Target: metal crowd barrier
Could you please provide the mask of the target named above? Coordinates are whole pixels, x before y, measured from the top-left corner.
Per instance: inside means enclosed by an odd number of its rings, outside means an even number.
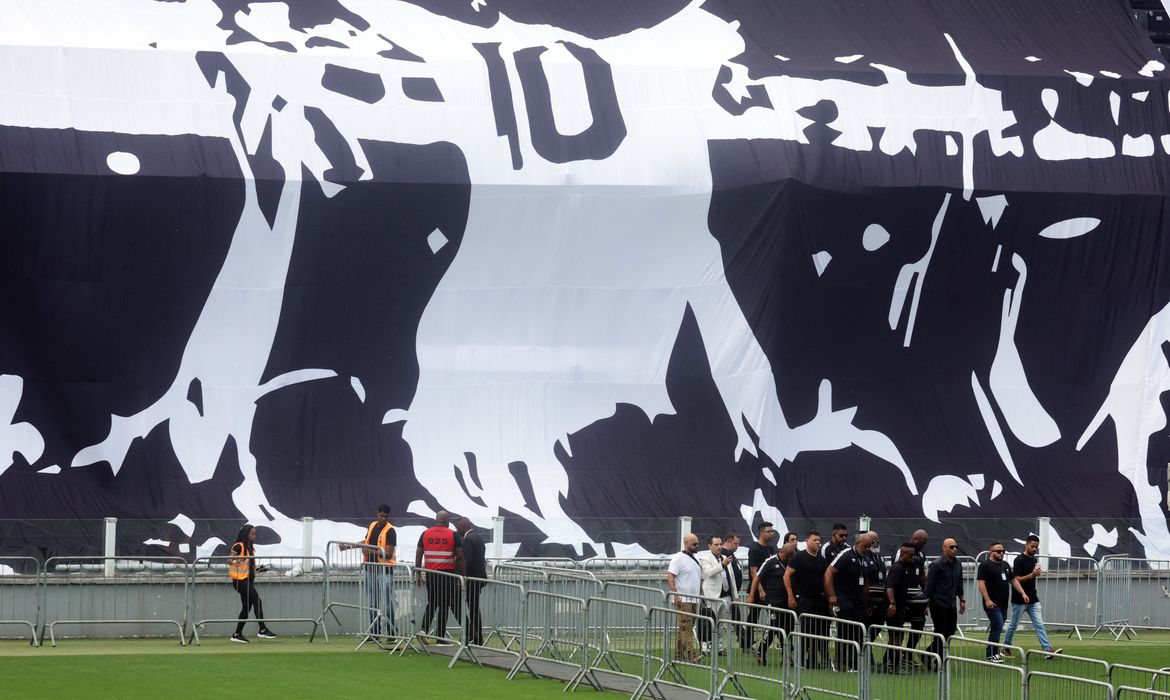
[[[1134,629],[1170,629],[1170,561],[1139,559],[1122,556],[1109,556],[1102,559],[1100,576],[1102,617],[1099,625],[1109,628],[1112,622],[1113,627],[1110,631],[1117,637]]]
[[[923,672],[933,674],[941,685],[942,661],[946,654],[947,640],[940,634],[931,631],[917,630],[906,627],[893,627],[886,625],[870,625],[870,647],[882,650],[881,658],[871,651],[871,665],[876,674],[899,675]],[[878,677],[871,673],[871,679]]]
[[[1069,636],[1075,635],[1082,639],[1081,629],[1095,630],[1100,623],[1099,585],[1100,567],[1096,560],[1086,557],[1036,556],[1043,573],[1035,580],[1042,616],[1046,627],[1056,627],[1069,628]],[[1022,552],[1007,552],[1004,561],[1011,565]],[[988,558],[989,552],[983,551],[974,560],[980,564]],[[1020,624],[1031,622],[1024,611],[1020,618]],[[1010,618],[1011,607],[1004,611],[1006,618]],[[977,590],[976,597],[967,600],[979,601]]]
[[[620,688],[633,696],[642,692],[648,680],[650,659],[647,655],[648,641],[647,623],[649,606],[634,602],[597,597],[591,597],[585,601],[587,659],[584,667],[565,689],[574,691],[583,680],[595,688],[612,687],[621,682]],[[602,676],[609,682],[603,684]]]
[[[617,600],[640,604],[647,608],[654,607],[664,607],[668,605],[667,597],[668,589],[611,581],[606,581],[603,585],[603,589],[600,597],[612,600]]]
[[[414,569],[415,593],[412,619],[418,621],[416,633],[426,654],[432,652],[427,648],[434,645],[462,645],[465,636],[462,628],[465,617],[465,599],[463,593],[463,577],[452,572],[429,569]]]
[[[1025,669],[1021,666],[1009,664],[996,664],[980,659],[954,655],[948,655],[944,662],[946,671],[946,697],[950,700],[986,700],[991,697],[997,700],[1025,700]]]
[[[1025,674],[1024,683],[1024,696],[1039,700],[1046,697],[1062,700],[1114,700],[1114,689],[1108,682],[1067,676],[1052,673],[1028,670]]]
[[[1033,670],[1047,674],[1092,680],[1110,684],[1110,664],[1102,660],[1063,654],[1053,655],[1039,650],[1031,649],[1025,652],[1024,665],[1029,672]]]
[[[759,700],[787,700],[792,687],[787,676],[789,665],[789,653],[788,636],[782,628],[731,619],[724,619],[719,622],[717,635],[722,653],[718,655],[717,665],[718,683],[714,697],[729,695],[753,698]],[[770,644],[760,646],[765,653],[736,653],[737,640],[758,632],[761,639],[771,632]]]
[[[40,562],[32,557],[0,557],[0,627],[19,626],[27,627],[30,634],[30,645],[39,646],[38,628],[40,624],[41,606],[41,591],[40,587],[41,571]]]
[[[784,608],[774,608],[769,606],[736,601],[730,604],[730,616],[732,620],[752,623],[750,626],[737,628],[737,641],[741,647],[751,647],[755,642],[755,631],[759,628],[772,624],[774,618],[777,626],[784,632],[786,637],[796,630],[797,617],[795,612]]]
[[[793,661],[793,695],[797,696],[821,693],[838,697],[859,699],[864,697],[868,665],[849,671],[836,671],[826,657],[831,642],[835,645],[835,651],[844,655],[860,656],[861,644],[853,640],[846,640],[826,635],[812,634],[799,631],[792,633],[790,654]],[[812,657],[811,662],[806,660]]]
[[[376,562],[364,562],[361,566],[361,575],[358,585],[358,602],[355,609],[365,612],[364,628],[359,634],[362,638],[355,650],[359,650],[369,642],[390,653],[401,652],[413,645],[414,639],[412,633],[414,590],[412,567],[404,564],[389,565]],[[323,620],[325,614],[323,610],[319,623]],[[332,582],[326,581],[327,588]]]
[[[930,650],[944,647],[909,648],[902,644],[891,644],[874,641],[867,644],[866,649],[875,656],[878,649],[883,653],[880,664],[871,666],[864,683],[868,698],[896,698],[900,700],[935,700],[943,697],[945,679],[942,655]]]
[[[526,610],[524,589],[518,584],[486,579],[467,577],[464,581],[465,644],[457,651],[451,662],[452,665],[463,656],[480,666],[492,662],[510,669],[520,657]],[[505,664],[501,659],[509,659]]]
[[[185,645],[183,630],[187,620],[188,584],[188,563],[180,557],[113,557],[89,556],[85,557],[54,557],[46,560],[41,579],[43,623],[42,640],[46,630],[52,646],[56,647],[56,629],[58,625],[74,626],[95,625],[134,625],[131,636],[146,636],[146,629],[157,625],[175,626],[180,644]]]
[[[1122,686],[1116,689],[1116,700],[1170,700],[1170,693],[1165,693],[1152,690],[1138,688],[1127,686]]]
[[[322,612],[326,607],[326,564],[322,557],[284,556],[255,556],[243,558],[254,560],[256,568],[267,567],[264,571],[256,572],[254,584],[266,611],[278,610],[278,615],[265,615],[261,622],[302,623],[311,625],[310,642],[314,639],[319,628],[328,643],[328,633],[321,624]],[[238,624],[241,604],[240,596],[231,584],[228,574],[228,562],[241,557],[221,556],[210,556],[196,559],[190,567],[190,639],[197,645],[201,644],[199,633],[210,625],[222,626]],[[302,593],[306,585],[315,585],[320,592],[310,603]],[[246,625],[259,624],[250,612]],[[309,573],[305,569],[318,569]]]
[[[579,598],[536,590],[527,590],[525,594],[525,616],[519,657],[507,676],[513,679],[521,670],[526,671],[535,677],[558,677],[547,671],[549,666],[567,667],[572,670],[562,679],[572,683],[586,666],[585,601]],[[539,670],[534,664],[535,660],[541,662]]]
[[[711,654],[704,660],[700,653],[694,634],[698,624],[707,618],[699,614],[675,609],[655,607],[649,610],[647,626],[647,638],[646,657],[662,659],[657,669],[647,669],[654,672],[643,687],[632,699],[636,700],[649,692],[662,698],[662,686],[701,691],[712,697],[716,688],[716,665],[717,655]]]
[[[326,604],[318,621],[323,626],[328,615],[344,634],[365,637],[371,623],[370,615],[374,612],[367,604],[363,589],[365,575],[362,568],[367,556],[375,554],[379,548],[375,546],[336,541],[329,541],[326,546],[325,565],[326,578],[325,587]]]
[[[1154,692],[1170,693],[1170,667],[1157,670],[1121,664],[1112,664],[1109,668],[1109,683],[1115,687],[1127,686],[1134,689],[1156,691]]]

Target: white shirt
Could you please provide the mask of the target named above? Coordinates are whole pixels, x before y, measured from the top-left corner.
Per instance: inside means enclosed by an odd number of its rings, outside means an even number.
[[[696,557],[700,564],[702,575],[701,593],[704,597],[715,598],[720,597],[728,579],[723,575],[722,558],[717,558],[708,550],[700,553]]]
[[[667,570],[676,577],[676,591],[681,596],[677,599],[682,603],[689,603],[693,604],[698,602],[697,597],[700,593],[701,579],[701,566],[688,553],[680,551],[673,556]]]

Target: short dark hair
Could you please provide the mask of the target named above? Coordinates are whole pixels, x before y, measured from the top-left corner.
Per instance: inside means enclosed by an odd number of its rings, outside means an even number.
[[[832,529],[835,533],[835,531],[843,530],[848,531],[848,527],[844,524],[839,522],[833,524]]]
[[[998,545],[999,546],[1004,546],[1002,542],[997,540],[991,542],[988,548],[990,549]]]
[[[391,507],[387,504],[380,504],[377,508],[376,512],[390,514],[391,512]]]
[[[789,537],[797,537],[797,533],[790,531],[785,534],[784,538],[784,542],[788,541]]]
[[[762,533],[765,528],[774,528],[773,523],[764,521],[760,523],[757,530],[757,533]]]
[[[733,532],[728,532],[730,533],[725,534],[722,539],[726,542],[730,540],[738,538],[737,534]]]
[[[708,536],[708,545],[713,544],[714,540],[718,539],[722,541],[722,538],[718,535],[713,534]]]
[[[1029,534],[1025,539],[1025,543],[1035,542],[1039,543],[1040,539],[1037,535],[1033,534]]]
[[[914,544],[913,543],[909,541],[904,541],[900,546],[900,548],[909,548],[916,549]]]
[[[806,534],[805,538],[806,540],[810,537],[814,536],[821,537],[820,533],[816,530],[809,530]]]

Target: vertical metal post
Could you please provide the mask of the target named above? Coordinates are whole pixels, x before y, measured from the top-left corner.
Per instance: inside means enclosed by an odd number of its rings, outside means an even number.
[[[314,554],[313,549],[313,517],[302,517],[302,554],[304,558],[301,565],[302,570],[306,573],[311,572],[314,566],[314,561],[312,558]]]
[[[683,541],[687,534],[690,534],[692,529],[692,516],[680,516],[678,519],[678,544],[680,551],[683,547]]]
[[[1039,538],[1039,549],[1038,553],[1040,566],[1046,571],[1049,567],[1049,563],[1047,558],[1050,552],[1050,537],[1051,529],[1049,517],[1039,517],[1037,524],[1037,534]]]
[[[504,534],[504,516],[492,516],[492,557],[498,560],[503,557]]]
[[[103,554],[106,558],[104,561],[104,576],[111,577],[115,575],[116,563],[112,557],[115,557],[116,542],[117,518],[113,517],[108,517],[104,519],[105,524],[104,531],[104,550]]]

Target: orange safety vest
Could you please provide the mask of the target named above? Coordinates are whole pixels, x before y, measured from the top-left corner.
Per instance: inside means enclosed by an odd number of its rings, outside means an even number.
[[[247,558],[246,545],[241,542],[237,542],[232,545],[231,552],[239,558],[230,558],[228,564],[228,574],[230,579],[234,581],[239,580],[247,580],[249,577],[249,571],[252,560]]]
[[[379,548],[379,552],[372,559],[368,552],[366,556],[366,561],[375,561],[392,565],[397,563],[395,558],[387,559],[385,555],[385,548],[387,545],[388,533],[394,529],[394,526],[388,522],[379,534],[376,543],[370,541],[375,528],[379,523],[379,521],[374,521],[369,525],[364,543],[368,545],[376,544]]]
[[[455,532],[448,527],[436,525],[424,531],[422,538],[423,552],[423,563],[425,569],[445,571],[454,571],[456,567],[455,544]]]

